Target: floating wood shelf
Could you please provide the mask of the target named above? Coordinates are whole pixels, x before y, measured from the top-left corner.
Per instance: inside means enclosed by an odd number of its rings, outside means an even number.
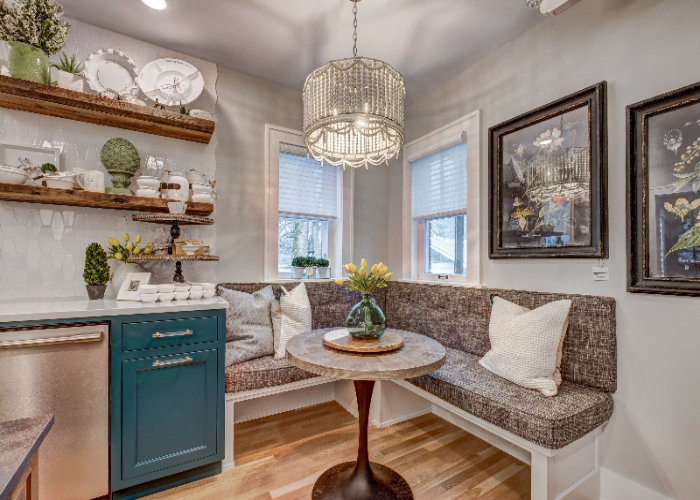
[[[60,205],[98,208],[160,213],[167,214],[169,210],[167,204],[168,200],[92,192],[80,190],[70,190],[58,189],[36,186],[4,184],[0,183],[0,201],[13,201]],[[215,205],[207,203],[187,202],[187,215],[205,216],[212,213]]]
[[[139,222],[145,222],[171,225],[175,223],[179,225],[214,225],[214,220],[210,218],[187,214],[178,215],[174,214],[132,214],[132,220]]]
[[[214,262],[219,261],[219,256],[203,255],[152,255],[136,255],[138,256],[131,255],[128,260],[131,263],[158,262],[173,262],[196,261],[201,261]]]
[[[208,144],[214,132],[215,122],[166,110],[161,110],[51,86],[0,75],[0,107],[36,113],[90,123],[114,127],[168,137]]]

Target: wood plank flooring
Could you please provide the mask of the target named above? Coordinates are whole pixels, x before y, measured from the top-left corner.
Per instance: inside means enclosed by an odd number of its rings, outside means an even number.
[[[323,471],[335,464],[356,459],[358,430],[357,420],[335,402],[331,402],[235,425],[235,468],[220,475],[146,497],[153,500],[309,500],[314,483]],[[416,500],[530,500],[530,467],[487,443],[432,414],[428,414],[384,429],[370,428],[369,437],[370,459],[390,467],[400,473],[411,485]]]

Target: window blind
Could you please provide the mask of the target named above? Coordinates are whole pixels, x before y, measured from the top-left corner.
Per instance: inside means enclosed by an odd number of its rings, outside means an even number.
[[[426,219],[466,212],[467,204],[467,177],[466,173],[467,145],[463,141],[455,145],[424,157],[412,162],[412,213],[414,219]]]
[[[328,166],[323,166],[312,158],[308,159],[304,156],[285,151],[291,151],[291,148],[284,148],[279,156],[279,214],[287,215],[331,219],[338,218],[338,167]]]

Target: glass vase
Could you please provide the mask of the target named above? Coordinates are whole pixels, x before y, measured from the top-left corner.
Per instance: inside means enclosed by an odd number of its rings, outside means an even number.
[[[20,42],[10,42],[11,49],[9,55],[9,69],[12,77],[39,83],[47,84],[51,84],[50,73],[50,67],[47,55],[42,49],[26,43]]]
[[[386,318],[383,312],[373,299],[370,294],[363,294],[363,299],[353,307],[347,319],[346,326],[349,332],[353,338],[364,340],[371,340],[380,338],[386,329]]]

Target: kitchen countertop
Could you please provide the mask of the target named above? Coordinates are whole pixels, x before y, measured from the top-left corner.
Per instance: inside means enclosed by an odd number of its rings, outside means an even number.
[[[7,500],[17,485],[23,474],[54,424],[54,415],[41,415],[43,416],[0,422],[0,500]]]
[[[223,309],[228,308],[228,303],[220,297],[216,297],[209,299],[148,303],[128,301],[104,300],[91,300],[80,297],[47,299],[28,299],[0,301],[0,324],[16,322],[73,319],[148,314],[183,312]]]

